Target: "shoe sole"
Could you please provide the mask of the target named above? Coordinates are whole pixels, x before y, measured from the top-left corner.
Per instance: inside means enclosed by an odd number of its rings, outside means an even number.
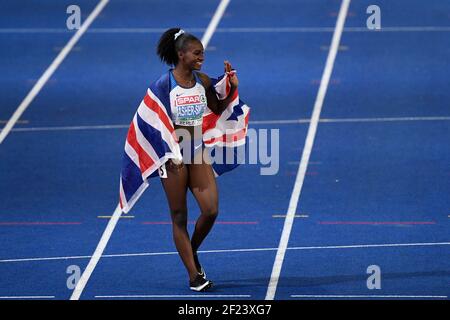
[[[206,283],[200,286],[196,287],[190,287],[191,290],[198,292],[202,292],[207,290],[211,288],[213,284],[211,281],[207,281]]]

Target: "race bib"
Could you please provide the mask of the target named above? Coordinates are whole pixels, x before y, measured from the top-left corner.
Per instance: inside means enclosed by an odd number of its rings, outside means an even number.
[[[199,84],[189,89],[178,87],[174,88],[171,93],[171,107],[173,116],[173,120],[176,125],[189,126],[197,126],[202,125],[203,117],[207,104],[207,100],[205,95],[204,88]]]

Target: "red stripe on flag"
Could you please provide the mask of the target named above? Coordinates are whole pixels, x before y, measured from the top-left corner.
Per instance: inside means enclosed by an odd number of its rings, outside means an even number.
[[[249,119],[250,111],[248,111],[246,116],[245,119],[245,125],[248,126]]]
[[[218,141],[225,142],[233,142],[241,140],[245,138],[247,129],[245,128],[237,132],[232,134],[225,134],[220,137],[216,138],[208,139],[210,140],[205,141],[206,144],[210,144]]]
[[[140,145],[137,140],[134,122],[132,122],[129,129],[128,133],[127,140],[130,145],[135,151],[137,154],[139,158],[139,163],[141,172],[144,172],[155,163],[154,162],[153,160]]]
[[[238,95],[238,89],[236,89],[234,93],[231,101],[233,101],[237,99]]]
[[[217,115],[212,112],[203,117],[202,131],[203,133],[208,130],[216,127],[216,124],[220,116],[221,115]]]
[[[144,104],[150,109],[156,113],[165,126],[169,131],[172,135],[174,132],[174,128],[171,121],[156,101],[155,101],[147,94],[144,98]]]

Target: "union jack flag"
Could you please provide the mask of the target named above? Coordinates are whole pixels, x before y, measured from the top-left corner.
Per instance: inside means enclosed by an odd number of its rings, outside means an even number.
[[[128,213],[149,185],[149,178],[159,176],[157,169],[170,159],[182,160],[181,152],[173,123],[171,119],[170,96],[170,82],[169,71],[151,85],[136,112],[130,125],[126,139],[120,179],[120,205],[123,212]],[[226,155],[231,153],[235,155],[233,161],[221,161],[213,162],[212,165],[215,175],[218,176],[235,168],[240,164],[238,149],[245,146],[250,109],[239,97],[238,91],[236,90],[231,102],[221,114],[216,116],[208,107],[203,116],[202,130],[204,147],[209,148],[212,155],[217,154]],[[230,91],[230,84],[229,77],[235,70],[216,79],[211,79],[219,99],[225,99]]]

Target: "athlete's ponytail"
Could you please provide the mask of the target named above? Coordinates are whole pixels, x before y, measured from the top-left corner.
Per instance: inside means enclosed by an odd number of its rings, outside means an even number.
[[[178,61],[178,52],[185,49],[188,42],[193,41],[199,41],[199,39],[192,35],[184,32],[181,28],[171,28],[164,32],[159,40],[157,48],[157,53],[161,60],[162,61],[169,65],[177,65]]]

